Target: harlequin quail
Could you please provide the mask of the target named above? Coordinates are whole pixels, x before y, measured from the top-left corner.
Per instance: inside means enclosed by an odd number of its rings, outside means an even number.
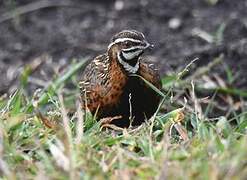
[[[114,119],[111,123],[120,127],[128,127],[130,124],[134,126],[139,125],[146,120],[148,120],[155,112],[160,101],[160,97],[142,78],[153,84],[156,88],[161,89],[161,82],[160,77],[157,71],[153,66],[154,65],[145,61],[141,56],[145,50],[153,47],[153,45],[149,44],[142,33],[134,30],[124,30],[113,36],[109,45],[106,53],[98,56],[88,64],[83,73],[80,85],[82,105],[85,110],[86,106],[93,114],[96,113],[96,117],[99,119],[107,117],[121,116],[121,119]]]

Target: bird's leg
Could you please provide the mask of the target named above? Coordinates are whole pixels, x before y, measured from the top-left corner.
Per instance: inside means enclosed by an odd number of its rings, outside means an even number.
[[[109,117],[102,118],[100,121],[101,121],[101,125],[108,124],[109,124],[114,120],[122,118],[122,117],[120,114],[119,116]]]
[[[100,121],[101,123],[101,128],[110,128],[112,129],[120,131],[118,130],[121,130],[122,132],[123,128],[121,128],[113,124],[110,123],[114,120],[121,119],[122,117],[120,114],[119,116],[109,117],[102,118]]]
[[[101,126],[101,129],[105,128],[109,128],[116,131],[122,131],[120,132],[124,131],[124,128],[119,127],[113,124],[105,124]]]

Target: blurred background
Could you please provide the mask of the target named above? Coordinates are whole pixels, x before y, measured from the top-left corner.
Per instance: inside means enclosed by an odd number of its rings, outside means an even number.
[[[195,72],[199,67],[206,66],[216,58],[221,57],[222,63],[211,66],[205,79],[209,84],[211,80],[218,77],[218,84],[222,79],[227,86],[232,86],[242,89],[247,89],[247,4],[247,0],[132,0],[73,0],[0,0],[0,94],[9,93],[18,87],[20,74],[27,65],[33,69],[29,87],[35,87],[45,86],[48,82],[74,59],[92,58],[106,51],[111,36],[124,29],[135,29],[144,33],[149,41],[155,44],[154,50],[146,55],[157,65],[162,76],[168,75],[179,71],[195,58],[199,58],[192,67],[191,71]]]

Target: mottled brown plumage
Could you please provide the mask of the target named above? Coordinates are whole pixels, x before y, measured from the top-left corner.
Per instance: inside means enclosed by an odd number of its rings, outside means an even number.
[[[112,123],[118,126],[125,127],[129,126],[130,122],[130,116],[133,120],[131,125],[139,125],[154,114],[158,106],[160,99],[159,95],[152,89],[138,76],[132,76],[135,74],[141,76],[159,89],[161,88],[161,83],[159,75],[156,69],[149,63],[139,56],[150,46],[142,33],[131,30],[126,30],[114,35],[106,53],[97,57],[88,65],[84,71],[80,82],[81,94],[84,110],[86,106],[93,113],[97,113],[96,115],[98,119],[106,117],[112,117],[122,115],[121,119],[114,120]]]

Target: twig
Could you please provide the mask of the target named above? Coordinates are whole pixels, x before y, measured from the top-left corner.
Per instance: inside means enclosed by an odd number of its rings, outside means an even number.
[[[58,93],[58,98],[60,102],[61,107],[61,111],[63,122],[63,124],[67,141],[68,147],[68,151],[69,163],[70,161],[69,166],[69,171],[70,179],[74,179],[75,175],[74,171],[73,156],[73,149],[72,134],[69,123],[69,118],[68,118],[66,109],[65,109],[63,97],[61,93]]]
[[[209,43],[213,43],[214,41],[214,37],[210,34],[205,31],[203,31],[203,30],[198,28],[194,28],[192,31],[192,35],[195,36],[197,36],[206,41]]]
[[[209,63],[206,67],[204,66],[199,68],[191,75],[184,79],[184,81],[176,81],[176,86],[180,87],[184,86],[183,87],[187,85],[188,87],[189,85],[189,83],[193,80],[205,74],[211,70],[211,68],[212,68],[216,65],[222,62],[223,56],[222,54],[221,56],[220,56],[213,61]],[[190,64],[192,64],[198,59],[195,59],[193,60],[188,64],[184,70],[177,75],[178,79],[181,78],[182,78],[183,74],[188,71],[188,67],[192,65]]]
[[[196,90],[201,91],[207,92],[211,93],[209,92],[214,92],[216,91],[220,93],[227,94],[235,95],[236,96],[247,97],[247,91],[245,90],[241,90],[234,88],[217,88],[219,87],[213,88],[208,88],[196,87]]]
[[[82,106],[79,101],[77,104],[78,108],[77,109],[77,117],[78,121],[76,125],[77,126],[76,129],[77,130],[76,135],[75,142],[76,144],[80,144],[84,133],[84,113],[82,111]]]
[[[186,67],[182,70],[184,71],[179,72],[177,76],[177,80],[181,79],[184,75],[185,73],[189,71],[189,67],[193,64],[198,60],[200,59],[198,58],[193,59],[187,66],[186,64]]]
[[[30,3],[26,5],[18,7],[15,9],[11,11],[5,13],[0,16],[0,23],[1,23],[14,18],[17,16],[19,16],[36,10],[49,7],[66,6],[72,6],[72,5],[71,1],[65,0],[40,0],[40,1],[32,3]]]
[[[5,175],[7,178],[8,179],[15,179],[13,174],[12,174],[8,165],[4,160],[3,158],[4,156],[4,131],[1,125],[0,127],[0,169],[1,175]]]
[[[192,74],[192,75],[185,79],[187,82],[197,78],[198,77],[203,76],[201,75],[205,74],[211,70],[211,68],[212,68],[216,65],[222,62],[222,61],[224,57],[225,56],[221,55],[219,57],[214,59],[214,61],[210,62],[207,66],[199,68],[195,71],[196,72]]]
[[[192,99],[192,101],[194,104],[194,108],[197,119],[201,120],[204,119],[201,106],[199,102],[198,101],[195,91],[195,86],[193,80],[191,82],[191,88],[190,95]]]
[[[129,127],[132,127],[133,118],[134,118],[132,115],[132,104],[131,99],[132,97],[130,92],[129,94],[129,114],[130,112],[129,119],[130,123]]]

